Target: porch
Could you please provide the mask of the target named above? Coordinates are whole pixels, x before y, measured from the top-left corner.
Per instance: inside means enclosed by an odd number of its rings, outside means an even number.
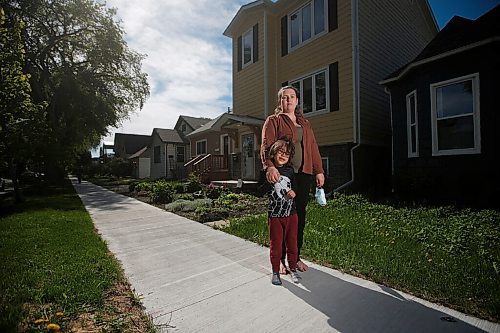
[[[184,165],[187,171],[187,174],[194,173],[200,175],[201,179],[204,183],[208,183],[215,180],[222,181],[227,181],[231,179],[229,165],[229,155],[202,154],[196,156],[189,161]]]

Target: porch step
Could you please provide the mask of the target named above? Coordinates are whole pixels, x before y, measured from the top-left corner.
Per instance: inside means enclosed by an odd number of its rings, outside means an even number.
[[[215,186],[221,186],[231,188],[237,188],[238,182],[238,180],[214,180],[209,183]],[[242,182],[242,189],[249,190],[253,190],[258,188],[258,181],[244,180]]]

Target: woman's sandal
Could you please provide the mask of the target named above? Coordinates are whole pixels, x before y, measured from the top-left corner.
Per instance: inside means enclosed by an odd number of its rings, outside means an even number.
[[[304,272],[308,270],[308,266],[303,262],[300,259],[297,263],[297,268],[300,272]]]

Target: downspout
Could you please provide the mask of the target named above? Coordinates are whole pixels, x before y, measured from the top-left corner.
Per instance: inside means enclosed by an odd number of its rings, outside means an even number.
[[[355,145],[350,149],[351,173],[351,179],[333,190],[332,192],[339,191],[351,185],[355,181],[354,162],[354,152],[361,144],[360,121],[360,95],[359,62],[359,47],[358,14],[358,0],[351,0],[352,20],[351,18],[352,40],[352,62],[353,78],[352,82],[353,90],[353,121],[354,141]]]
[[[389,95],[390,118],[391,130],[391,192],[394,192],[394,185],[393,181],[394,177],[394,142],[393,121],[393,117],[392,98],[392,94],[390,90],[386,87],[385,86],[384,91],[384,92]]]
[[[267,11],[265,7],[264,10],[264,24],[263,22],[264,28],[264,119],[268,119],[267,118],[269,114],[268,105],[269,96],[268,85],[268,45],[268,26]]]

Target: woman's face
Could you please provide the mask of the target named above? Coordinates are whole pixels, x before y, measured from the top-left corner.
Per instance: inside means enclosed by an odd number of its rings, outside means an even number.
[[[298,100],[295,92],[294,89],[285,89],[282,94],[280,102],[281,104],[281,108],[284,113],[291,113],[295,112],[296,107],[298,103]]]

